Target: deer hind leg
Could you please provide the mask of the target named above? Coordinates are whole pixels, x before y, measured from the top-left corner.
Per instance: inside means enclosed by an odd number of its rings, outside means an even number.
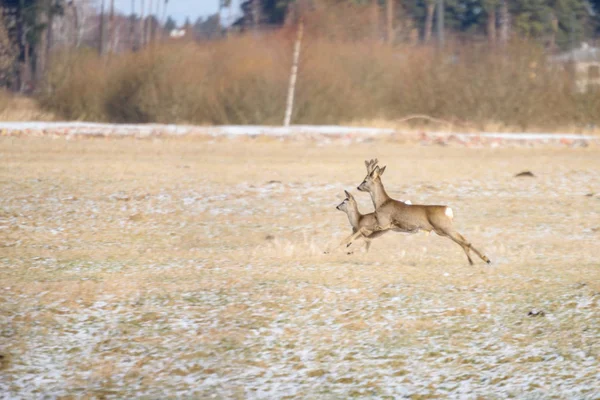
[[[474,265],[470,256],[469,250],[473,250],[483,261],[489,264],[491,262],[488,257],[484,255],[478,250],[470,243],[469,243],[467,239],[458,232],[456,231],[445,232],[445,234],[462,247],[466,254],[470,264]]]
[[[439,228],[434,231],[440,236],[448,237],[456,243],[461,246],[467,257],[470,265],[474,264],[470,256],[470,246],[464,237],[457,232],[449,230],[444,230]]]
[[[470,265],[474,265],[474,263],[471,258],[470,255],[470,246],[468,242],[457,232],[448,232],[450,233],[443,235],[448,237],[459,245],[461,246],[467,257]]]
[[[487,256],[483,254],[464,238],[460,233],[456,232],[456,233],[469,247],[474,252],[485,262],[489,264],[491,263],[491,262]]]

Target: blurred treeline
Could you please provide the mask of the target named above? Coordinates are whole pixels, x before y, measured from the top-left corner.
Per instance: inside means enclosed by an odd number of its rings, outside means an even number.
[[[37,8],[35,28],[25,40],[25,55],[22,44],[11,41],[14,24],[0,31],[0,43],[8,42],[0,56],[12,53],[12,63],[0,63],[0,81],[16,90],[31,90],[43,106],[62,118],[100,121],[217,124],[282,124],[295,39],[300,20],[304,25],[305,35],[302,44],[293,123],[334,124],[361,121],[394,121],[413,114],[424,114],[481,129],[494,128],[538,129],[585,128],[600,122],[600,93],[596,90],[579,90],[569,54],[575,54],[585,41],[593,54],[599,19],[595,3],[579,0],[443,0],[252,0],[243,2],[241,15],[231,12],[232,3],[224,0],[218,14],[179,26],[158,7],[157,12],[124,16],[109,10],[73,10],[77,2],[66,4],[60,0],[53,0],[50,8]],[[47,0],[18,0],[22,3],[39,3]],[[69,21],[69,15],[78,15],[77,25]]]

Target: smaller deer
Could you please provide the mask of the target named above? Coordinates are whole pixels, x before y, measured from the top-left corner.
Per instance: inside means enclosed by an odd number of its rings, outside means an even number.
[[[374,232],[367,236],[362,236],[366,245],[366,252],[368,252],[371,244],[371,240],[380,236],[388,231],[376,231],[378,224],[374,213],[362,214],[360,212],[356,201],[352,195],[349,192],[345,191],[346,199],[335,208],[346,213],[353,231],[353,234],[364,228]]]

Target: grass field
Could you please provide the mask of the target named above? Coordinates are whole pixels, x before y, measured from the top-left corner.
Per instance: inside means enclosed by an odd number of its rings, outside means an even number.
[[[282,398],[344,399],[349,398],[600,399],[600,197],[587,194],[600,192],[600,149],[596,146],[585,148],[497,148],[429,147],[376,140],[368,143],[285,141],[273,139],[65,139],[1,137],[0,148],[0,398]],[[367,255],[357,242],[355,254],[322,254],[351,232],[346,216],[334,208],[350,189],[365,212],[372,209],[369,197],[355,189],[365,176],[364,159],[375,157],[388,167],[383,181],[390,195],[417,203],[448,204],[454,209],[456,227],[494,262],[469,266],[461,248],[449,240],[434,235],[390,233],[374,241]],[[514,178],[521,170],[532,170],[535,178]]]

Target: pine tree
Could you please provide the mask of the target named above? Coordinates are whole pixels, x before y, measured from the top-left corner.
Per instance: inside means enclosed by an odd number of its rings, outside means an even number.
[[[174,19],[170,16],[169,16],[166,21],[164,25],[164,31],[168,33],[177,28],[177,25]]]
[[[585,38],[586,33],[593,24],[586,7],[586,0],[514,0],[511,11],[514,30],[519,36],[540,39],[564,49],[575,47]]]
[[[263,24],[280,25],[284,23],[287,10],[289,5],[296,0],[245,0],[241,3],[241,7],[243,14],[235,23],[235,25],[246,27],[252,26],[256,17],[255,14],[255,10],[258,10],[259,18],[258,24]]]

